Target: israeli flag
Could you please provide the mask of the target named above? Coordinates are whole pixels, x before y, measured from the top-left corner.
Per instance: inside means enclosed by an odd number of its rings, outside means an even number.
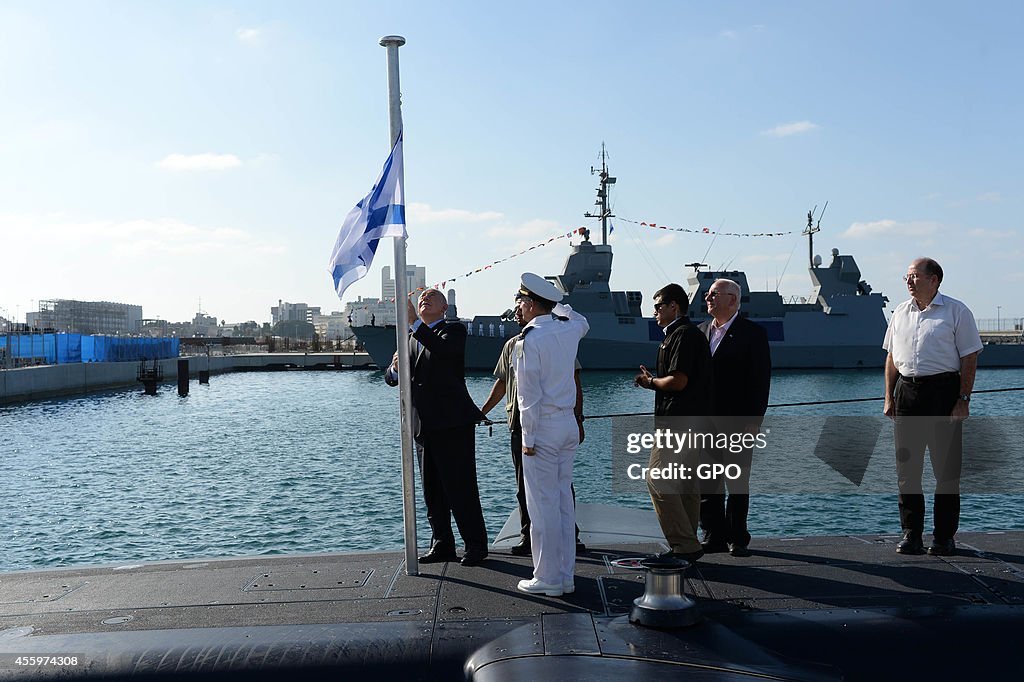
[[[406,237],[403,185],[404,180],[402,134],[400,133],[395,145],[370,193],[355,205],[346,217],[340,229],[327,270],[332,274],[336,291],[340,299],[349,286],[366,275],[370,267],[380,239],[387,237]]]

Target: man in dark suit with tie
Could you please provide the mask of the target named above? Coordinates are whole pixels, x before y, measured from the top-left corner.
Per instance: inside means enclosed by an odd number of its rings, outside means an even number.
[[[771,360],[767,333],[763,327],[739,315],[741,287],[730,279],[719,279],[714,282],[705,296],[708,313],[713,317],[699,326],[708,338],[712,354],[713,374],[713,413],[719,431],[756,434],[768,406],[771,372]],[[702,493],[700,517],[704,533],[704,553],[728,552],[734,556],[749,556],[748,546],[751,537],[747,529],[747,519],[749,507],[749,479],[753,448],[745,448],[740,452],[716,450],[711,453],[715,462],[739,465],[743,474],[737,480],[718,479],[707,482]]]
[[[448,306],[444,295],[436,289],[427,289],[418,300],[418,316],[410,301],[410,319],[414,319],[410,341],[412,403],[418,416],[419,427],[416,439],[422,446],[421,472],[423,493],[433,537],[430,550],[418,560],[424,564],[458,560],[451,520],[453,514],[466,548],[461,564],[468,566],[479,565],[487,556],[487,535],[479,497],[475,460],[475,423],[484,418],[470,396],[465,383],[465,361],[466,327],[456,320],[443,319]],[[398,384],[397,352],[394,361],[385,374],[385,381],[393,386]]]

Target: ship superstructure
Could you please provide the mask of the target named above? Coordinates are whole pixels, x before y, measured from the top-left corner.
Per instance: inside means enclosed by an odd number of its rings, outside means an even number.
[[[889,299],[874,290],[864,279],[854,257],[832,248],[830,264],[823,266],[821,257],[813,254],[813,235],[820,229],[810,212],[804,235],[808,237],[810,294],[786,301],[777,291],[752,291],[743,270],[707,270],[703,264],[691,263],[694,270],[688,277],[689,317],[697,323],[708,319],[703,297],[715,279],[726,278],[737,282],[742,290],[740,314],[763,326],[768,332],[774,368],[881,368],[886,358],[881,347],[887,324],[884,310]],[[591,171],[599,176],[596,205],[600,212],[584,214],[600,221],[601,242],[593,243],[589,230],[583,230],[583,240],[572,247],[560,274],[545,277],[566,293],[566,302],[588,318],[591,328],[579,345],[578,358],[584,369],[636,369],[640,364],[653,365],[663,334],[652,317],[643,316],[643,294],[638,291],[619,291],[611,289],[612,247],[608,242],[609,194],[617,179],[608,172],[607,157],[602,146],[601,167]],[[469,331],[466,352],[466,369],[492,370],[506,340],[520,331],[508,312],[462,319]],[[389,364],[396,347],[395,328],[391,327],[354,327],[356,335],[379,367]],[[979,359],[980,366],[1019,366],[1024,364],[1024,348],[1019,344],[988,344]]]

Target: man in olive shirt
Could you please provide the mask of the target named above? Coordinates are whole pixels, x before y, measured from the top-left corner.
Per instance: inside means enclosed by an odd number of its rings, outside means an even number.
[[[672,283],[654,294],[655,320],[665,333],[665,339],[659,348],[656,377],[643,366],[633,382],[637,386],[655,391],[655,428],[699,432],[705,429],[712,402],[712,359],[707,338],[701,330],[692,324],[686,314],[689,303],[687,295],[680,285]],[[649,480],[648,487],[658,519],[670,548],[663,556],[695,561],[705,554],[697,536],[700,507],[700,492],[695,475],[688,480],[661,481]],[[700,453],[695,447],[676,453],[655,448],[651,452],[649,467],[653,469],[683,464],[691,473],[696,471]]]

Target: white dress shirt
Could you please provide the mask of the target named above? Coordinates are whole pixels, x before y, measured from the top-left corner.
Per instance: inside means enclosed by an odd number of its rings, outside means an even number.
[[[533,448],[538,424],[546,416],[573,409],[576,401],[576,390],[574,376],[575,360],[580,339],[590,330],[587,319],[566,305],[557,304],[551,315],[541,315],[531,320],[524,328],[525,337],[517,342],[513,354],[513,363],[517,386],[517,394],[524,447]],[[568,321],[557,320],[553,315],[568,317]]]
[[[725,324],[720,327],[717,325],[717,321],[713,318],[711,323],[710,349],[712,356],[715,352],[731,325],[738,315],[738,309],[729,319]]]
[[[891,354],[895,366],[900,375],[918,378],[949,372],[959,372],[962,357],[981,351],[983,347],[973,314],[964,303],[938,292],[929,305],[921,310],[913,298],[900,304],[893,312],[882,347]]]

